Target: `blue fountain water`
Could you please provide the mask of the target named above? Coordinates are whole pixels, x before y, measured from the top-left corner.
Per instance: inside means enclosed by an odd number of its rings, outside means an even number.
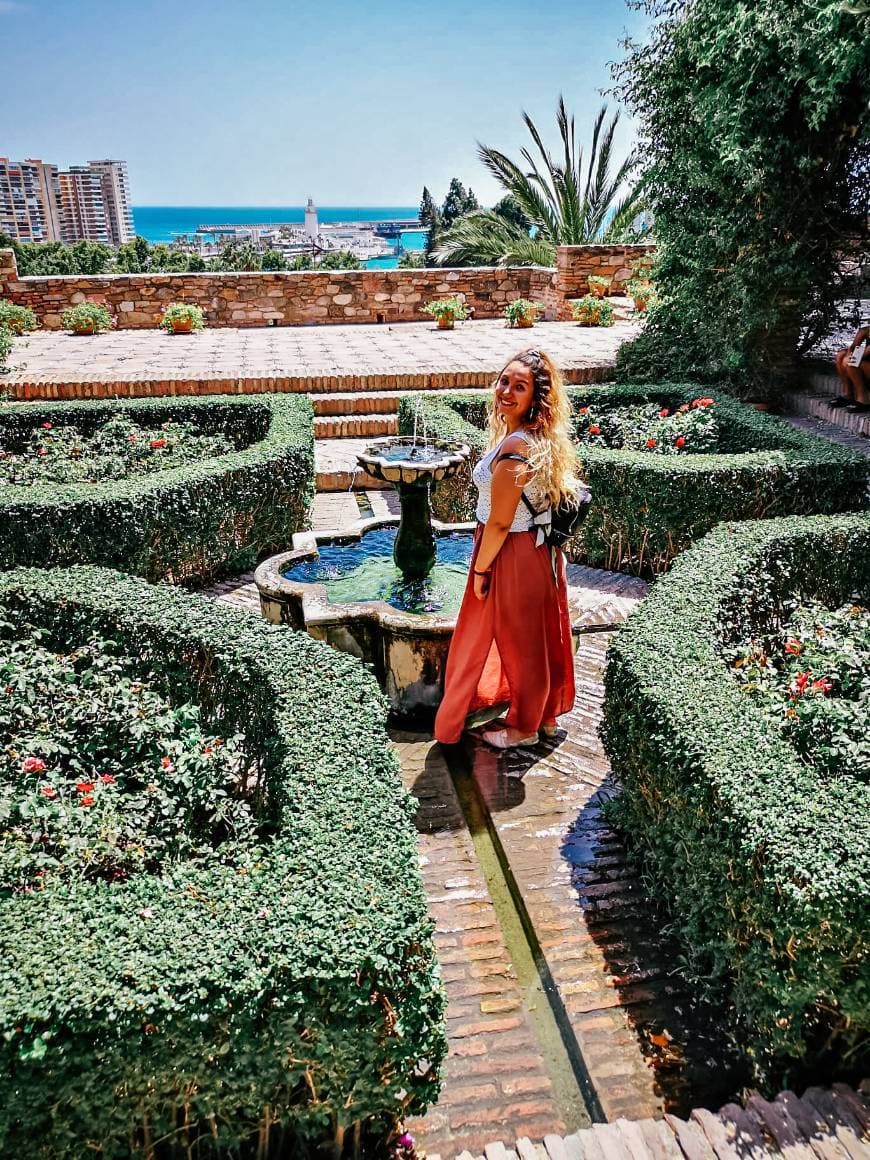
[[[393,561],[393,549],[397,528],[378,528],[367,533],[358,542],[320,545],[320,557],[291,566],[283,575],[292,582],[324,584],[331,600],[336,603],[381,600],[402,611],[416,613],[437,612],[449,616],[458,612],[468,575],[473,539],[471,532],[436,535],[436,562],[428,577],[421,581],[405,581]]]

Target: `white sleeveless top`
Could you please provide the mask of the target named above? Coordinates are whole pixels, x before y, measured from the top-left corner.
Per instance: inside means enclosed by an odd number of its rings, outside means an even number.
[[[489,451],[477,462],[472,472],[472,479],[479,492],[476,514],[477,521],[485,524],[491,513],[492,466],[498,455],[502,453],[502,444],[511,436],[506,436],[500,443]],[[509,532],[526,532],[533,529],[533,515],[520,497]],[[533,481],[523,489],[533,507],[540,509],[544,502],[536,492]],[[524,429],[512,433],[521,437],[528,443],[530,439]]]

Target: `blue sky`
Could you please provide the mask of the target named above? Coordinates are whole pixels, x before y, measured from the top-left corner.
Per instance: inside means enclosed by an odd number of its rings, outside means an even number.
[[[368,0],[89,0],[0,0],[0,31],[4,69],[0,92],[0,156],[36,156],[65,166],[101,156],[128,161],[134,204],[294,205],[312,195],[320,205],[416,205],[424,183],[441,199],[453,174],[472,186],[484,204],[498,199],[498,187],[476,157],[478,139],[514,155],[527,138],[519,114],[527,109],[549,140],[555,137],[555,105],[560,90],[575,113],[583,141],[609,82],[608,62],[620,57],[619,41],[625,32],[641,33],[642,17],[619,0]],[[630,124],[623,120],[620,153],[631,144]]]

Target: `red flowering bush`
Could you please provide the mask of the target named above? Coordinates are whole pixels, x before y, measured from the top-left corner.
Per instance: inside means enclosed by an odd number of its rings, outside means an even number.
[[[76,426],[43,422],[33,430],[25,447],[18,450],[0,447],[0,482],[24,485],[52,481],[68,483],[84,482],[91,483],[160,471],[228,453],[235,449],[224,434],[202,434],[194,424],[179,422],[166,422],[156,428],[144,427],[121,415],[109,419],[90,434],[84,434]]]
[[[136,677],[132,660],[119,655],[110,643],[93,638],[65,654],[51,651],[37,630],[13,636],[11,626],[0,624],[0,893],[29,891],[46,886],[52,879],[122,880],[138,872],[158,873],[170,863],[220,858],[223,839],[252,838],[256,824],[242,792],[247,768],[241,736],[219,739],[203,732],[195,705],[173,706],[149,677]]]
[[[827,777],[834,777],[845,770],[870,781],[870,738],[867,727],[870,716],[870,610],[851,603],[833,611],[817,603],[798,606],[777,633],[764,640],[754,639],[728,655],[734,671],[745,692],[757,702],[771,722],[794,746],[801,759]]]
[[[609,408],[586,406],[577,409],[576,433],[581,443],[612,449],[648,452],[663,455],[717,452],[719,431],[712,398],[698,398],[675,409],[651,403]]]

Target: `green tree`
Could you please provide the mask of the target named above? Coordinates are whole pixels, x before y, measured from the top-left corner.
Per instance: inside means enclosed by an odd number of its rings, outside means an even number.
[[[607,109],[604,105],[596,117],[587,161],[578,145],[573,116],[569,116],[561,95],[556,113],[562,156],[554,157],[544,143],[538,128],[526,112],[522,116],[538,155],[524,146],[519,164],[494,147],[479,145],[480,158],[511,199],[506,206],[504,197],[498,210],[474,210],[455,220],[453,227],[440,236],[434,257],[441,265],[554,264],[557,245],[625,240],[642,203],[639,186],[625,188],[636,166],[631,157],[614,166],[613,149],[615,132],[619,122],[618,111],[606,122]]]
[[[471,189],[466,190],[459,178],[453,177],[450,183],[449,188],[440,212],[440,222],[441,228],[447,230],[461,217],[480,208],[476,197]]]
[[[399,256],[398,268],[422,268],[426,266],[425,254],[421,251],[406,250]]]
[[[441,227],[441,214],[428,188],[424,186],[419,212],[419,217],[421,224],[426,232],[425,255],[426,264],[428,265],[437,240],[438,233]]]
[[[321,254],[316,265],[324,269],[347,270],[353,270],[362,268],[362,262],[350,251],[342,250]]]
[[[214,271],[259,271],[261,267],[261,255],[251,243],[231,240],[223,246],[218,256],[212,259],[209,265]]]
[[[653,21],[646,43],[629,42],[627,56],[616,75],[618,90],[638,121],[649,203],[655,219],[657,300],[642,336],[621,351],[617,369],[622,378],[692,377],[723,382],[742,395],[765,397],[790,375],[802,328],[806,344],[829,326],[844,291],[839,271],[844,249],[867,253],[870,45],[866,15],[830,0],[758,0],[753,4],[705,0],[643,0],[637,4]]]
[[[204,272],[207,268],[206,262],[199,253],[189,253],[187,256],[187,272]]]
[[[271,249],[266,251],[262,256],[262,269],[265,271],[280,271],[286,269],[285,259],[280,251]]]
[[[138,235],[130,242],[122,244],[115,253],[115,268],[118,272],[131,273],[141,273],[147,271],[149,267],[150,247],[146,239]]]

